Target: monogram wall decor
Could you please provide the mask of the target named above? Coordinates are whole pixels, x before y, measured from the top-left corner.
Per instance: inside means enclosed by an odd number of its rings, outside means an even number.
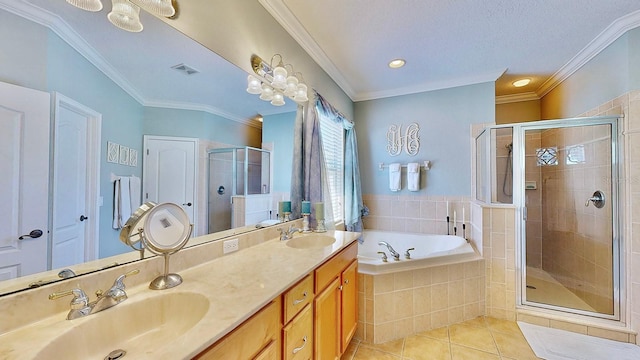
[[[410,123],[403,135],[402,130],[402,125],[391,125],[388,130],[386,135],[387,137],[387,143],[386,150],[390,156],[396,156],[400,154],[404,148],[405,152],[410,156],[414,156],[418,154],[420,145],[419,131],[420,129],[418,123]]]

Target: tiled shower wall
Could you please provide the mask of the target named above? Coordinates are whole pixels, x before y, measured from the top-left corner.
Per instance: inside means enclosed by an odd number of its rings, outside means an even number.
[[[636,332],[640,330],[640,90],[635,90],[607,102],[581,115],[582,116],[615,115],[624,114],[621,140],[623,148],[623,177],[621,181],[621,189],[620,204],[622,221],[623,225],[621,231],[623,249],[622,260],[623,279],[626,279],[626,293],[622,297],[624,302],[626,296],[627,314],[624,320],[628,327]]]
[[[609,314],[613,314],[612,251],[612,202],[606,201],[604,207],[598,210],[592,203],[585,207],[586,200],[597,190],[603,191],[606,197],[610,200],[612,192],[610,177],[611,149],[610,143],[611,139],[609,127],[604,125],[543,130],[541,134],[541,148],[557,147],[557,160],[555,165],[538,166],[544,183],[542,214],[544,221],[542,232],[542,268],[568,289],[574,293],[597,311]],[[579,150],[583,151],[583,160]],[[570,151],[574,152],[572,157]]]

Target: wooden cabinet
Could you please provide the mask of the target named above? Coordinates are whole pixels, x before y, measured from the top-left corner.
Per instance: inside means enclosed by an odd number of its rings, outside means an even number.
[[[308,304],[294,319],[283,328],[283,360],[308,360],[312,358],[313,348],[313,327],[312,304]]]
[[[354,243],[319,267],[315,272],[316,280],[316,296],[314,300],[314,358],[319,360],[332,359],[339,359],[346,349],[356,330],[357,320],[357,244]]]
[[[226,336],[194,358],[224,360],[229,359],[282,360],[339,360],[355,333],[357,325],[357,241],[329,259]]]
[[[351,340],[355,334],[357,328],[358,318],[358,299],[357,276],[357,260],[353,260],[351,264],[341,274],[342,285],[341,298],[341,353],[345,352]]]
[[[335,278],[324,290],[315,297],[314,302],[314,359],[330,360],[339,359],[340,355],[340,343],[338,339],[340,326],[340,279]]]
[[[278,297],[222,339],[195,357],[195,359],[202,360],[206,360],[267,359],[279,359],[280,357],[281,302],[279,297]]]

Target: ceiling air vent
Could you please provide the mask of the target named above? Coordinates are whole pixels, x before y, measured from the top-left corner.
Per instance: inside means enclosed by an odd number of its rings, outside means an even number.
[[[171,68],[183,73],[186,75],[193,75],[191,74],[199,73],[199,71],[187,65],[183,64],[179,64],[177,65],[171,67]]]

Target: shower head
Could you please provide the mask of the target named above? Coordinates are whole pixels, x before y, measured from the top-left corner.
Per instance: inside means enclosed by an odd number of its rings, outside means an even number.
[[[510,151],[514,150],[513,149],[513,143],[508,143],[510,144],[505,145],[505,148],[509,150]]]

